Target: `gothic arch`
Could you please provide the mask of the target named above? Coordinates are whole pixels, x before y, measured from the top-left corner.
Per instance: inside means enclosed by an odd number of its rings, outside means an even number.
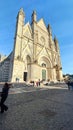
[[[27,63],[27,65],[31,63],[31,58],[28,54],[26,57]]]
[[[28,55],[27,54],[26,59],[27,71],[27,82],[30,78],[31,76],[31,57]]]

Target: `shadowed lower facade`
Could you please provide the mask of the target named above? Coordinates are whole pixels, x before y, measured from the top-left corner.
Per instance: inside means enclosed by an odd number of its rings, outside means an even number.
[[[28,23],[23,22],[25,21],[25,14],[22,8],[20,11],[18,12],[16,24],[16,29],[14,41],[14,46],[13,50],[8,57],[1,62],[0,63],[0,82],[4,82],[8,81],[11,82],[15,82],[18,80],[20,81],[18,82],[29,81],[35,81],[39,79],[42,80],[58,81],[58,80],[61,81],[63,80],[62,71],[62,67],[61,62],[59,45],[57,40],[55,36],[54,40],[52,37],[52,32],[49,23],[47,28],[46,26],[43,19],[39,19],[41,20],[37,21],[37,15],[35,11],[33,11],[32,16],[31,25],[28,21]]]

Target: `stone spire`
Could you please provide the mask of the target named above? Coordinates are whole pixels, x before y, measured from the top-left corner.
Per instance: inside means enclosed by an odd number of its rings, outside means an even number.
[[[24,19],[25,15],[23,9],[24,8],[21,8],[18,13],[17,17],[17,21],[20,20],[24,23]]]
[[[55,49],[54,48],[52,40],[52,32],[50,24],[48,24],[47,28],[49,36],[49,45],[51,49]]]
[[[56,51],[59,51],[58,41],[55,35],[54,40]]]
[[[23,8],[21,8],[18,13],[19,14],[24,14]]]
[[[24,8],[21,8],[18,13],[17,17],[16,28],[16,34],[14,35],[18,34],[20,37],[22,34],[22,30],[24,23],[24,19],[25,15],[23,9]]]
[[[49,35],[52,35],[52,30],[50,25],[49,23],[47,29],[49,33]]]
[[[16,57],[20,57],[21,53],[22,39],[23,33],[24,19],[25,15],[23,9],[24,8],[21,8],[18,13],[17,17],[16,28],[15,36],[14,47],[14,56]]]
[[[33,11],[32,16],[32,22],[36,22],[37,20],[37,18],[36,11]]]

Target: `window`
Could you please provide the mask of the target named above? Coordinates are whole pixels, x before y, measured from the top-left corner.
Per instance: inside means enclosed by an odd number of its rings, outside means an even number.
[[[43,67],[46,67],[46,64],[44,63],[43,62],[41,66]]]

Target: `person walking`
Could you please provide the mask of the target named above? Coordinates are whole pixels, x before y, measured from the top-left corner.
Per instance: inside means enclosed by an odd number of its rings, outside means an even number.
[[[6,100],[8,96],[9,89],[11,85],[12,84],[9,84],[6,82],[3,87],[2,89],[1,96],[0,106],[1,108],[1,113],[5,113],[3,112],[8,110],[8,105],[7,107],[4,103]]]

